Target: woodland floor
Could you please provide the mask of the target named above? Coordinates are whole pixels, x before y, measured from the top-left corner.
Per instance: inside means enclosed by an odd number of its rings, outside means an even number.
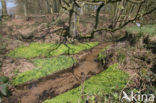
[[[50,74],[45,77],[42,77],[36,80],[34,80],[14,86],[9,86],[9,90],[11,91],[11,95],[8,97],[4,97],[3,103],[41,103],[48,99],[54,98],[61,94],[66,93],[71,90],[78,87],[84,83],[84,81],[88,80],[89,78],[99,74],[106,70],[110,65],[117,63],[119,64],[119,69],[129,74],[130,77],[136,76],[134,74],[142,70],[142,68],[146,68],[155,70],[156,60],[155,52],[152,52],[152,50],[155,51],[155,46],[149,49],[144,47],[140,48],[131,46],[131,40],[125,36],[127,33],[123,34],[126,38],[126,40],[117,42],[108,41],[100,42],[105,40],[102,38],[108,34],[103,33],[104,35],[97,36],[91,41],[96,41],[100,43],[92,49],[83,50],[79,53],[70,55],[70,56],[79,60],[77,64],[67,68]],[[2,64],[2,73],[0,73],[0,77],[2,75],[8,76],[11,80],[17,73],[22,73],[29,70],[33,70],[35,66],[31,61],[32,58],[18,58],[8,57],[7,53],[16,48],[20,47],[21,45],[26,46],[33,42],[48,43],[57,43],[62,38],[58,36],[52,31],[57,28],[62,28],[58,26],[48,29],[44,30],[46,26],[45,24],[39,24],[31,22],[22,24],[25,25],[21,27],[21,21],[16,22],[17,25],[14,25],[15,21],[12,22],[8,22],[8,28],[4,28],[2,31],[1,29],[3,40],[1,44],[7,47],[5,49],[0,47],[1,52],[0,55],[0,66]],[[139,84],[137,77],[133,81],[135,85]],[[44,59],[46,57],[40,55],[35,58],[40,58]],[[122,33],[120,30],[117,34],[120,38]],[[154,27],[150,31],[156,32]],[[112,38],[116,39],[116,38],[109,35],[108,38]],[[106,51],[106,47],[111,47]],[[31,26],[34,26],[33,31],[31,27]],[[6,40],[6,44],[2,43]],[[47,35],[41,35],[45,33]],[[51,103],[50,101],[46,103]],[[36,27],[33,25],[37,25]],[[3,35],[6,33],[7,35]],[[10,35],[7,34],[11,33]],[[67,54],[64,55],[68,56]],[[18,69],[18,71],[15,70]],[[111,77],[114,78],[116,77]]]
[[[8,103],[17,103],[17,102],[19,99],[21,103],[42,103],[45,99],[54,97],[71,89],[79,86],[79,85],[84,82],[82,81],[90,77],[103,71],[103,68],[97,63],[96,58],[103,47],[110,45],[110,43],[103,43],[99,45],[92,49],[90,53],[82,58],[83,60],[76,66],[72,68],[66,69],[67,70],[60,71],[47,77],[41,79],[41,80],[26,84],[16,88],[15,93],[9,100],[8,98]]]

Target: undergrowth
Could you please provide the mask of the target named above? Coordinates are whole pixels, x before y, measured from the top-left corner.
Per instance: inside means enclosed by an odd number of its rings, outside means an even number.
[[[99,54],[99,59],[102,64],[103,62],[103,65],[104,67],[111,64],[112,63],[118,63],[119,67],[120,68],[125,71],[131,75],[130,77],[132,77],[127,81],[129,81],[127,85],[124,89],[122,89],[121,93],[125,94],[122,91],[123,91],[126,93],[131,94],[133,91],[135,95],[139,94],[150,94],[155,95],[156,93],[156,76],[155,67],[156,69],[155,61],[156,59],[155,54],[143,47],[131,46],[128,44],[124,44],[116,47],[113,46],[109,49],[107,51],[105,47],[103,51]],[[141,97],[139,100],[136,95],[136,100],[134,100],[136,103],[138,99],[138,102],[140,103],[147,102],[149,103],[149,98],[145,97]],[[131,102],[133,102],[133,100],[133,99],[127,100],[128,99],[123,99],[123,100]],[[114,102],[110,101],[113,99],[111,97],[107,103],[114,103]],[[120,103],[121,101],[121,100],[120,95],[118,100],[120,100],[120,101],[116,101],[115,103]],[[152,97],[150,101],[154,101]],[[110,94],[113,94],[114,96],[114,92]],[[104,96],[102,97],[106,97],[108,96]],[[106,102],[101,102],[104,103]],[[138,42],[137,40],[136,42]],[[123,103],[125,103],[124,101]],[[131,72],[132,71],[134,72]]]
[[[32,80],[36,80],[42,77],[44,77],[57,71],[65,69],[73,66],[74,64],[75,62],[76,64],[76,60],[71,57],[67,56],[58,56],[58,57],[43,59],[34,59],[33,61],[36,66],[36,68],[32,70],[26,71],[22,73],[17,74],[13,80],[12,79],[12,84],[15,85],[23,84],[24,83]]]
[[[8,96],[9,95],[8,88],[8,84],[9,78],[2,76],[0,76],[0,103],[2,100],[3,95],[4,96]]]
[[[54,44],[42,43],[32,43],[28,46],[22,46],[18,48],[16,48],[16,49],[9,52],[8,55],[8,56],[16,58],[18,57],[19,58],[31,58],[41,56],[48,56],[48,54],[49,50],[55,46]]]
[[[18,48],[17,48],[14,50],[10,51],[7,55],[14,58],[26,58],[28,59],[41,56],[42,57],[47,57],[56,56],[64,54],[75,54],[80,52],[84,50],[87,50],[93,47],[98,45],[98,42],[90,42],[88,43],[80,43],[73,45],[75,44],[58,44],[42,43],[32,43],[28,46],[22,46]]]
[[[147,34],[151,36],[156,35],[156,24],[152,25],[143,25],[141,28],[140,30],[140,28],[136,26],[128,27],[126,28],[127,32],[134,34],[139,34],[141,31],[143,34]]]
[[[71,90],[52,99],[47,100],[42,103],[86,103],[83,101],[86,101],[88,96],[95,95],[108,93],[107,94],[114,92],[113,91],[121,90],[126,85],[129,75],[124,72],[118,69],[118,65],[116,64],[112,64],[108,69],[101,73],[94,76],[87,80],[79,87]],[[93,99],[95,99],[95,96],[93,96],[92,100]],[[94,100],[94,102],[93,103],[96,101]]]
[[[108,47],[103,48],[98,55],[98,60],[102,60],[101,59],[106,57],[106,55],[101,54],[110,48],[110,46],[106,46]]]

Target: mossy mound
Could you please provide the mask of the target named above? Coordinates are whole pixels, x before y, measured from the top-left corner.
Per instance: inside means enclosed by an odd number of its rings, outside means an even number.
[[[127,32],[134,34],[139,34],[140,32],[144,34],[147,34],[151,36],[155,36],[156,34],[156,24],[152,25],[143,25],[141,28],[140,30],[140,28],[136,26],[128,27],[126,28]]]
[[[12,82],[13,85],[17,85],[22,84],[29,81],[34,80],[36,80],[42,77],[44,77],[57,71],[65,69],[73,66],[74,63],[76,63],[76,60],[71,57],[67,56],[58,56],[58,57],[43,59],[34,59],[33,62],[36,66],[36,68],[32,70],[28,71],[26,71],[22,73],[17,74],[17,77],[16,75]]]
[[[28,46],[21,46],[20,48],[16,48],[16,49],[9,52],[8,55],[8,56],[16,58],[26,58],[28,59],[41,56],[41,57],[45,57],[56,56],[63,54],[75,54],[80,52],[84,50],[87,50],[93,47],[98,45],[98,42],[92,42],[88,43],[79,43],[75,45],[73,44],[58,44],[42,43],[32,43]]]
[[[111,65],[106,71],[105,71],[97,75],[92,77],[84,82],[84,90],[83,90],[86,95],[88,94],[92,94],[92,95],[100,93],[110,93],[116,90],[121,90],[126,85],[129,75],[124,72],[118,69],[118,65],[116,64]],[[83,86],[80,86],[80,87],[73,89],[52,99],[44,101],[43,103],[78,103],[78,101],[81,97],[82,96],[81,93]]]

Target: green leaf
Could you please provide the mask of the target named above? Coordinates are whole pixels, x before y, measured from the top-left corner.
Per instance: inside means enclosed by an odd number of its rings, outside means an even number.
[[[10,80],[8,79],[10,78],[4,76],[0,77],[0,82],[5,83],[6,83]]]
[[[7,84],[1,84],[0,87],[0,92],[3,94],[1,95],[7,96],[8,94],[8,88]]]
[[[113,95],[116,100],[118,99],[118,95],[119,94],[115,93]]]

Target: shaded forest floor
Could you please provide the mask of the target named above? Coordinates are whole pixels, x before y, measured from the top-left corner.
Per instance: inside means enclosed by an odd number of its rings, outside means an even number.
[[[103,32],[102,35],[98,35],[92,40],[86,40],[80,43],[77,41],[73,44],[68,43],[64,44],[60,43],[63,38],[57,34],[62,27],[62,25],[52,26],[46,22],[42,23],[34,20],[27,22],[21,24],[22,20],[18,20],[16,21],[12,21],[2,25],[0,30],[1,34],[0,41],[0,56],[1,76],[6,76],[10,78],[9,89],[11,93],[10,97],[5,97],[3,100],[4,103],[50,103],[73,102],[82,101],[94,101],[107,102],[118,101],[119,103],[119,98],[122,91],[127,89],[132,90],[136,88],[138,91],[144,89],[142,92],[147,93],[155,93],[156,87],[155,81],[156,57],[155,53],[156,49],[156,41],[155,37],[156,29],[155,25],[143,27],[142,32],[146,35],[140,36],[136,35],[140,33],[140,31],[137,27],[125,29],[119,32],[115,33],[115,36],[112,36],[112,34]],[[107,94],[112,94],[118,93],[118,99],[116,99],[114,95],[109,95],[107,99],[106,97]],[[72,94],[74,96],[71,98],[66,98]],[[99,95],[100,92],[104,95]],[[106,98],[104,100],[101,98]],[[94,99],[92,100],[92,96]]]

